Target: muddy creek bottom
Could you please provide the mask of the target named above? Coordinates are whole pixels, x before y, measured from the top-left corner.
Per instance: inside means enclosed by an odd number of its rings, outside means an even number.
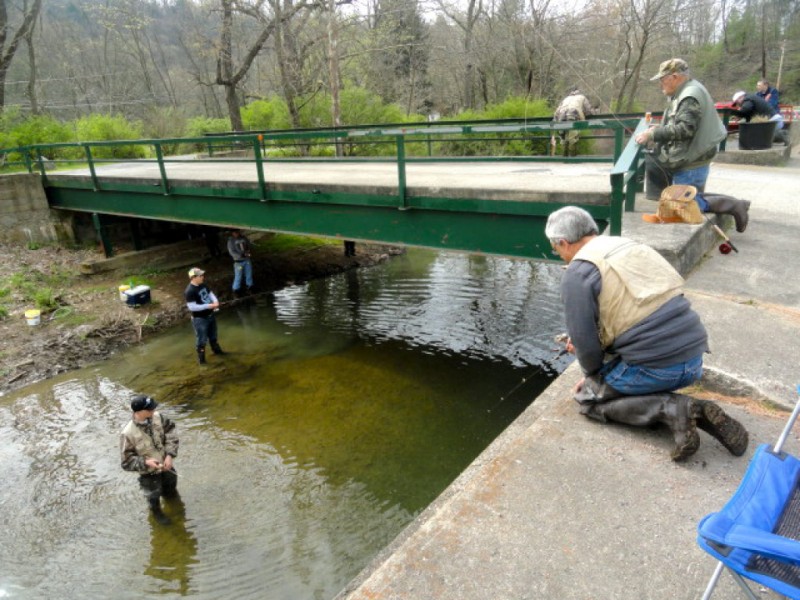
[[[29,387],[0,400],[0,512],[4,537],[0,549],[0,598],[123,598],[160,597],[292,599],[332,597],[416,516],[528,405],[565,364],[552,364],[552,335],[561,329],[555,284],[557,274],[529,263],[487,259],[448,258],[428,253],[399,259],[391,265],[293,288],[219,313],[220,342],[228,355],[209,355],[207,367],[196,365],[191,328],[187,323],[98,366]],[[119,469],[119,432],[130,417],[129,400],[133,393],[149,393],[161,403],[159,410],[176,422],[180,436],[178,497],[163,504],[172,524],[160,525],[149,513],[135,475]],[[504,396],[533,371],[536,375],[514,394]]]

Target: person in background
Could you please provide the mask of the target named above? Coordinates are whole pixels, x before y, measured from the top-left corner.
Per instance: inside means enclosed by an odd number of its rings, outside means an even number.
[[[784,128],[785,124],[782,114],[768,102],[755,93],[747,93],[743,91],[737,91],[732,98],[733,114],[748,123],[755,117],[762,117],[772,121],[776,122],[776,126],[774,138],[777,141],[782,141],[785,145],[789,145],[789,139],[787,133]]]
[[[595,112],[586,96],[575,86],[561,102],[554,113],[553,120],[562,122],[569,121],[582,121]],[[580,139],[579,132],[573,129],[567,132],[564,138],[564,148],[565,156],[573,156],[577,155],[577,145]]]
[[[205,347],[208,342],[214,354],[220,355],[225,354],[218,342],[215,313],[219,308],[219,302],[215,295],[205,283],[205,271],[198,268],[191,268],[188,273],[190,282],[184,293],[187,306],[191,314],[192,325],[196,335],[196,350],[199,365],[206,364]]]
[[[776,112],[780,112],[779,103],[779,93],[777,89],[770,86],[768,81],[765,79],[759,79],[756,85],[757,90],[756,94],[771,105]]]
[[[164,514],[161,505],[161,498],[173,498],[177,496],[177,474],[174,467],[174,461],[178,453],[179,439],[174,422],[155,410],[159,404],[151,397],[137,394],[131,401],[132,418],[121,431],[121,465],[124,470],[139,473],[139,484],[146,496],[154,518],[160,523],[165,525],[170,523],[170,519]]]
[[[561,291],[568,337],[566,350],[575,354],[584,376],[573,389],[583,415],[603,422],[612,421],[640,426],[662,423],[670,428],[676,443],[670,457],[675,461],[685,460],[697,451],[700,443],[697,426],[714,436],[735,456],[741,456],[748,446],[748,434],[742,425],[730,417],[716,404],[673,392],[701,379],[703,367],[703,354],[708,351],[707,333],[699,317],[682,292],[683,279],[665,259],[649,246],[621,237],[599,235],[598,227],[587,211],[573,206],[567,206],[549,214],[545,231],[555,253],[568,264],[561,283]]]
[[[234,262],[234,278],[232,288],[234,295],[240,295],[243,276],[248,294],[252,292],[254,287],[252,270],[251,255],[251,251],[252,247],[247,237],[242,234],[240,230],[233,229],[227,243],[227,249]]]
[[[706,87],[691,77],[688,64],[680,58],[674,58],[661,63],[658,72],[650,81],[659,81],[662,92],[669,100],[661,122],[636,135],[635,141],[649,149],[646,159],[646,198],[657,201],[665,187],[673,184],[692,185],[698,190],[695,199],[701,211],[734,216],[737,232],[744,232],[748,223],[750,202],[721,194],[710,194],[705,192],[705,186],[710,170],[710,163],[717,153],[717,145],[728,136]]]

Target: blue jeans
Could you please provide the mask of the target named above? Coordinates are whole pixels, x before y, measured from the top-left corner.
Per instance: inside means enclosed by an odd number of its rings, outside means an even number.
[[[241,287],[242,279],[242,275],[244,275],[246,287],[249,289],[253,286],[252,265],[250,259],[244,259],[243,261],[234,261],[234,279],[232,287],[234,292],[238,291]]]
[[[620,393],[626,395],[642,395],[665,392],[670,392],[686,386],[700,379],[703,371],[702,354],[685,362],[663,368],[652,368],[639,365],[630,365],[618,358],[607,363],[602,367],[599,373],[605,382]]]
[[[196,337],[196,348],[204,348],[207,342],[217,343],[217,326],[214,314],[207,317],[192,317],[192,324]]]
[[[696,187],[698,191],[695,197],[695,200],[699,206],[702,212],[708,212],[710,207],[708,203],[702,195],[711,168],[707,165],[705,166],[681,171],[674,173],[672,179],[673,184],[690,185]]]

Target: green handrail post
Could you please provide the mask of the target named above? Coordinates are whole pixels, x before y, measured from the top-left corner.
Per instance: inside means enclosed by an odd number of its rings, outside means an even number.
[[[261,151],[261,142],[263,139],[263,135],[259,134],[253,139],[254,158],[256,166],[260,192],[261,194],[260,202],[268,202],[268,197],[267,188],[264,175],[263,163]]]
[[[84,149],[89,169],[93,187],[93,191],[97,192],[100,188],[91,151],[89,144],[84,144]]]
[[[155,151],[160,174],[162,191],[164,195],[170,195],[169,185],[163,155],[161,144],[157,142],[153,144]]]
[[[610,235],[621,235],[622,231],[622,211],[624,192],[624,173],[612,173],[611,178],[611,185],[612,189],[611,198],[609,219]]]
[[[399,207],[401,211],[407,209],[406,188],[406,169],[405,152],[404,135],[396,135],[397,155],[398,181],[398,191]]]
[[[623,139],[624,129],[618,125],[613,127],[614,131],[614,163],[618,160],[622,153],[623,149]]]

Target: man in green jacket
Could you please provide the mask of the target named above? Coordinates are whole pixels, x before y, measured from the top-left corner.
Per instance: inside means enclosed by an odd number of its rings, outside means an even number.
[[[168,498],[177,496],[177,476],[173,462],[177,456],[179,440],[174,422],[155,410],[158,404],[152,397],[137,394],[131,401],[132,418],[123,429],[121,435],[121,466],[125,470],[139,473],[139,483],[147,498],[155,519],[162,524],[169,524],[170,520],[162,511],[160,500],[162,496]]]
[[[701,83],[690,76],[688,63],[679,58],[674,58],[661,63],[658,73],[650,81],[658,80],[663,94],[670,99],[660,125],[654,125],[636,136],[635,141],[650,148],[646,161],[647,199],[658,200],[663,189],[672,184],[693,185],[697,190],[696,201],[703,212],[733,215],[738,232],[743,232],[747,227],[750,202],[725,195],[705,193],[705,186],[710,170],[710,164],[717,152],[717,146],[728,135],[717,113],[709,93]]]

